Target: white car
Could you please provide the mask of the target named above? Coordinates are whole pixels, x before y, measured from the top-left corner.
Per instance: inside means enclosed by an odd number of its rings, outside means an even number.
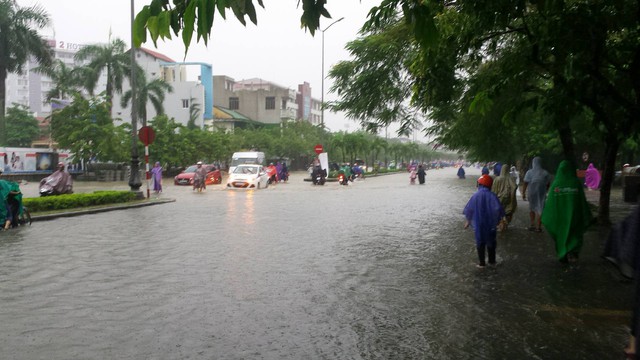
[[[232,173],[229,174],[226,187],[231,188],[260,189],[268,187],[268,176],[265,169],[262,165],[244,164],[236,166]]]

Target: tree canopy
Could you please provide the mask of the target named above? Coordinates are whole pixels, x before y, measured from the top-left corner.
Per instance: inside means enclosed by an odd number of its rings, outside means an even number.
[[[155,45],[158,39],[172,39],[172,32],[176,36],[181,35],[187,51],[191,43],[194,31],[197,36],[195,41],[203,41],[206,45],[211,35],[211,30],[216,12],[225,20],[229,9],[244,26],[248,20],[255,24],[258,23],[255,4],[253,0],[151,0],[150,4],[145,6],[136,16],[134,22],[134,43],[136,47],[147,41],[147,32]],[[306,29],[313,35],[320,25],[320,17],[331,17],[325,6],[326,0],[298,0],[298,7],[302,6],[301,26]],[[255,0],[256,5],[265,8],[263,0]]]
[[[7,110],[6,118],[7,126],[7,145],[15,147],[30,147],[33,141],[39,137],[40,131],[38,122],[25,106],[16,104]]]
[[[5,117],[6,81],[9,72],[22,73],[23,68],[30,56],[34,57],[37,63],[44,65],[50,64],[52,60],[51,50],[42,37],[38,34],[38,30],[45,28],[49,25],[50,20],[48,15],[41,6],[23,7],[18,6],[14,0],[0,0],[0,146],[6,145],[7,133]]]
[[[372,10],[362,36],[347,46],[354,59],[341,62],[330,71],[339,100],[331,104],[333,109],[345,111],[364,126],[373,122],[386,126],[391,120],[407,126],[413,119],[405,116],[408,107],[424,115],[430,121],[424,131],[435,137],[437,142],[485,159],[511,160],[515,157],[548,151],[561,153],[563,157],[576,162],[576,147],[592,146],[602,151],[604,173],[599,210],[601,219],[608,222],[608,203],[618,149],[629,136],[636,137],[639,131],[638,112],[640,108],[640,53],[638,3],[631,1],[593,1],[583,0],[561,1],[460,0],[453,2],[426,1],[412,11],[406,11],[415,1],[385,1]],[[394,106],[394,94],[405,93],[409,87],[410,95],[401,106]],[[415,26],[428,18],[433,21],[433,28]],[[404,54],[398,54],[394,44],[402,44]],[[377,81],[370,82],[371,74],[377,74]]]

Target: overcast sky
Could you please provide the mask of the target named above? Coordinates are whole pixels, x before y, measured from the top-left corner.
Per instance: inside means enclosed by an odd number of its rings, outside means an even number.
[[[322,78],[322,34],[319,30],[314,37],[300,28],[301,8],[297,8],[298,0],[265,0],[265,9],[257,7],[258,26],[249,22],[245,28],[229,11],[226,21],[216,13],[211,39],[208,46],[193,41],[185,58],[184,46],[180,39],[163,42],[159,41],[157,50],[150,41],[142,46],[164,54],[177,61],[192,61],[212,63],[214,75],[226,75],[238,80],[258,77],[297,90],[297,85],[306,81],[311,84],[313,97],[321,100]],[[76,44],[107,43],[110,31],[113,36],[130,42],[130,0],[17,0],[20,6],[39,4],[49,13],[54,27],[44,34],[55,38],[57,42]],[[347,42],[355,39],[371,8],[379,4],[381,0],[329,0],[327,6],[333,19],[321,19],[321,30],[325,28],[335,20],[345,17],[325,32],[325,75],[329,72],[330,66],[342,60],[349,60],[349,55],[344,48]],[[341,115],[325,111],[325,122],[332,131],[346,130],[353,131],[359,128],[357,124]],[[325,78],[325,101],[336,100],[336,95],[328,93],[332,80]],[[151,0],[135,0],[136,13]],[[198,69],[188,70],[189,78],[196,78]]]

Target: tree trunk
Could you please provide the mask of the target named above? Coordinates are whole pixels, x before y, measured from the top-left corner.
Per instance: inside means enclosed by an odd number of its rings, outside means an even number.
[[[615,165],[617,153],[620,143],[619,141],[614,138],[606,139],[605,150],[603,174],[600,186],[600,192],[598,214],[598,223],[606,225],[610,224],[610,204],[611,190],[613,183],[616,168]]]
[[[6,120],[5,116],[6,86],[7,71],[6,68],[0,66],[0,146],[6,146],[7,142]]]
[[[566,123],[558,128],[559,134],[560,139],[562,144],[563,152],[565,159],[575,164],[575,156],[573,142],[573,138],[571,129],[567,123]]]

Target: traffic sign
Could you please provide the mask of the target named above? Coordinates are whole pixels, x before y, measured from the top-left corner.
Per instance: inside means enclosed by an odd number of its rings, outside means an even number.
[[[155,133],[153,129],[149,126],[145,126],[140,128],[138,135],[139,138],[145,146],[152,144],[155,138]]]
[[[323,151],[323,146],[321,144],[317,144],[314,148],[314,150],[316,153],[317,154],[321,154]]]

